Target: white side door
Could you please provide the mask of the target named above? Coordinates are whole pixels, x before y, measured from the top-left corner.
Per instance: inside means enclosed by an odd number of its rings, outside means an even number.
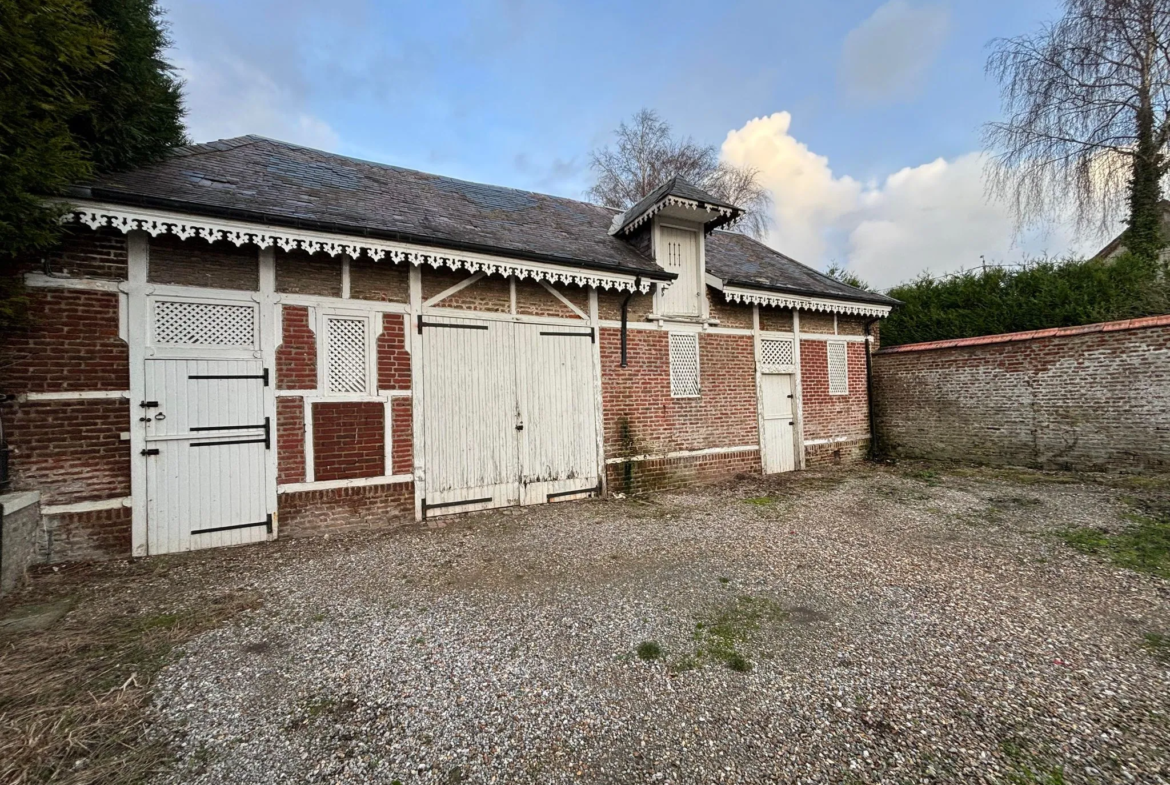
[[[519,504],[519,438],[521,423],[517,404],[514,325],[509,322],[433,316],[424,316],[422,332],[422,417],[424,469],[424,517]]]
[[[795,468],[795,431],[792,374],[764,373],[761,377],[761,385],[763,425],[762,456],[764,474],[791,471]]]
[[[146,430],[146,449],[148,522],[147,553],[157,554],[264,541],[272,531],[271,517],[266,509],[267,451],[273,447],[271,424],[265,414],[265,388],[269,380],[261,360],[146,359],[145,398],[139,410]]]
[[[520,434],[521,504],[538,504],[550,501],[579,498],[596,491],[599,487],[596,421],[596,396],[593,360],[594,329],[588,326],[516,324],[517,380],[522,430]]]

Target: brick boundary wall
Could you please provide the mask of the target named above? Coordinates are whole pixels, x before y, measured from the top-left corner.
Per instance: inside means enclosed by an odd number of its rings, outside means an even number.
[[[1126,321],[893,347],[876,352],[873,359],[876,419],[880,450],[888,455],[1070,470],[1170,470],[1170,319],[1170,315]]]

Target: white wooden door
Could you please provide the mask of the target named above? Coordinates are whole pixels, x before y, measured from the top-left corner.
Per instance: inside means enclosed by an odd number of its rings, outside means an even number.
[[[764,474],[791,471],[795,468],[795,430],[792,375],[766,373],[761,376],[763,430],[762,437],[762,461]]]
[[[666,270],[677,274],[678,278],[662,295],[662,313],[673,315],[698,316],[701,312],[699,299],[706,287],[700,286],[699,273],[698,235],[695,231],[677,229],[663,226],[660,230],[660,242],[662,246],[658,251],[657,256],[659,262]]]
[[[516,390],[514,325],[510,322],[427,316],[423,319],[422,346],[422,413],[425,517],[519,504],[519,415]]]
[[[578,498],[597,490],[599,485],[595,381],[593,363],[593,343],[596,337],[592,327],[558,325],[516,324],[516,336],[519,407],[523,429],[519,431],[521,466],[521,504],[534,504]]]
[[[140,409],[146,431],[147,499],[148,517],[147,548],[150,555],[263,541],[271,534],[271,518],[266,508],[267,452],[272,446],[271,424],[264,414],[267,374],[260,360],[147,359],[145,383],[146,398]]]

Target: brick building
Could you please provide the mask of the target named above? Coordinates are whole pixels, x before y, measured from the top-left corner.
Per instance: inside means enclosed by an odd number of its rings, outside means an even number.
[[[161,164],[94,182],[72,194],[70,227],[60,248],[24,268],[36,324],[5,341],[0,371],[14,488],[42,493],[42,559],[52,561],[161,553],[353,527],[386,525],[478,509],[662,488],[740,473],[786,471],[814,463],[857,459],[868,446],[867,334],[894,301],[838,283],[743,235],[724,230],[741,212],[680,180],[671,180],[625,213],[577,201],[465,182],[336,156],[254,136],[186,147]]]

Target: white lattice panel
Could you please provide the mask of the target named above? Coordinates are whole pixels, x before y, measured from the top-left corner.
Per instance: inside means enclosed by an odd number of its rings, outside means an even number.
[[[671,386],[671,395],[675,397],[691,397],[700,395],[699,350],[697,333],[670,333],[669,340]]]
[[[849,390],[848,383],[847,345],[843,342],[829,342],[827,346],[829,390],[831,395],[847,395]]]
[[[254,306],[199,302],[155,300],[153,314],[153,340],[156,345],[191,346],[251,347],[256,346],[256,315]]]
[[[327,383],[328,391],[334,393],[366,393],[368,380],[367,365],[367,320],[359,318],[328,318],[326,322],[327,340]]]
[[[790,367],[794,366],[794,348],[792,340],[774,339],[761,339],[760,362],[761,366]]]

